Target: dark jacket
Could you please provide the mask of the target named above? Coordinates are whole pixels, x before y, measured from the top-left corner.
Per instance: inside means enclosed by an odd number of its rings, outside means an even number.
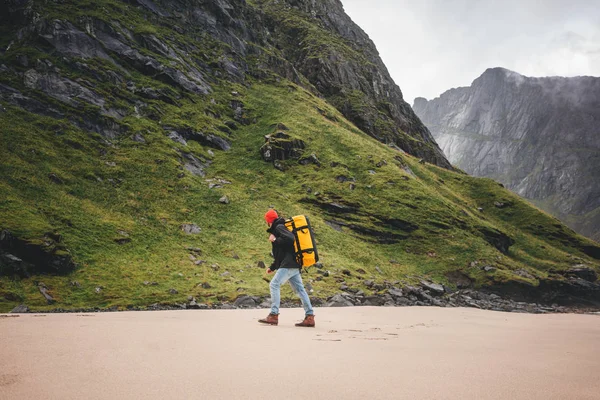
[[[279,268],[300,268],[300,266],[296,260],[294,246],[295,236],[285,227],[283,218],[278,218],[273,222],[271,226],[267,231],[275,236],[276,240],[272,244],[272,249],[274,260],[270,267],[271,270],[275,270]]]

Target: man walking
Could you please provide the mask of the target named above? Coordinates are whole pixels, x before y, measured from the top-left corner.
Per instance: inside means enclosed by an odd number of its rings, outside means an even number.
[[[301,327],[314,327],[315,325],[313,309],[308,295],[304,287],[300,271],[301,267],[296,260],[294,246],[294,235],[285,226],[283,218],[280,218],[275,210],[269,209],[265,215],[265,220],[269,228],[267,231],[270,235],[269,240],[272,244],[272,249],[274,261],[267,270],[269,274],[275,271],[275,274],[270,283],[271,301],[272,305],[270,313],[266,318],[258,320],[261,323],[272,325],[277,325],[278,321],[280,301],[280,287],[288,280],[294,292],[300,297],[305,313],[305,317],[303,321],[294,325]]]

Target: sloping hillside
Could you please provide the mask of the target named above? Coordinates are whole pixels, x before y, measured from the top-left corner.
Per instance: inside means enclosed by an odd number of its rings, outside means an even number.
[[[305,277],[322,300],[340,291],[341,285],[370,294],[385,290],[375,283],[398,281],[399,286],[427,279],[447,284],[475,286],[524,285],[534,291],[552,282],[571,286],[567,273],[576,264],[597,271],[600,248],[489,179],[478,179],[443,167],[446,160],[437,156],[437,146],[425,139],[426,130],[413,134],[404,130],[390,117],[383,118],[399,141],[384,144],[346,118],[346,109],[321,91],[282,56],[278,39],[236,43],[248,50],[243,57],[227,35],[234,30],[246,32],[248,38],[259,37],[261,23],[270,18],[298,16],[310,34],[330,32],[305,10],[274,2],[240,2],[241,9],[222,1],[199,6],[175,1],[131,3],[108,1],[55,3],[11,1],[4,4],[1,41],[0,111],[0,205],[0,313],[22,302],[35,309],[94,307],[124,307],[187,303],[189,295],[206,304],[232,300],[243,294],[266,296],[268,289],[257,261],[269,261],[263,214],[271,204],[287,215],[308,214],[314,224],[323,265]],[[326,50],[346,43],[339,35],[317,36]],[[595,297],[593,284],[581,293]],[[266,151],[279,159],[265,161]],[[214,31],[201,28],[213,23]],[[413,143],[402,151],[405,140]],[[369,99],[363,109],[372,110]]]

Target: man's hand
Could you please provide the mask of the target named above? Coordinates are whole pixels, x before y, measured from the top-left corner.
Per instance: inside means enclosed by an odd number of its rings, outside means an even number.
[[[276,237],[272,234],[270,234],[269,239],[270,242],[274,242],[276,239]]]
[[[267,274],[270,274],[274,272],[269,268],[267,268],[266,271]]]

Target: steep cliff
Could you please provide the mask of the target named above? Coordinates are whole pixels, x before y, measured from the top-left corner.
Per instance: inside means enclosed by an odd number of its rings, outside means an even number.
[[[83,2],[72,10],[77,21],[66,21],[60,10],[70,7],[69,2],[44,5],[40,2],[21,0],[9,0],[2,5],[3,23],[17,31],[16,37],[7,33],[5,39],[32,39],[40,42],[66,57],[99,58],[114,65],[129,64],[143,74],[158,76],[165,82],[173,82],[190,92],[207,93],[210,89],[209,81],[225,76],[230,80],[242,83],[250,76],[259,77],[271,72],[283,76],[307,87],[331,101],[342,113],[364,131],[379,140],[444,167],[449,164],[427,130],[404,100],[398,86],[394,83],[371,40],[345,13],[340,0],[314,1],[304,0],[247,2],[243,0],[213,1],[197,3],[180,0],[148,0],[130,1],[130,5],[110,1],[95,10],[91,3]],[[30,85],[56,86],[60,73],[38,80],[41,66],[34,66],[29,78]],[[133,16],[136,7],[146,10],[146,14]],[[194,37],[197,44],[186,43],[185,37]],[[81,91],[78,85],[68,84],[69,90]],[[111,13],[122,13],[119,18]]]
[[[600,241],[600,77],[564,77],[530,78],[502,68],[487,70],[468,87],[453,89],[430,101],[421,98],[415,99],[414,110],[429,128],[451,162],[472,175],[493,178],[562,220],[579,232]]]

